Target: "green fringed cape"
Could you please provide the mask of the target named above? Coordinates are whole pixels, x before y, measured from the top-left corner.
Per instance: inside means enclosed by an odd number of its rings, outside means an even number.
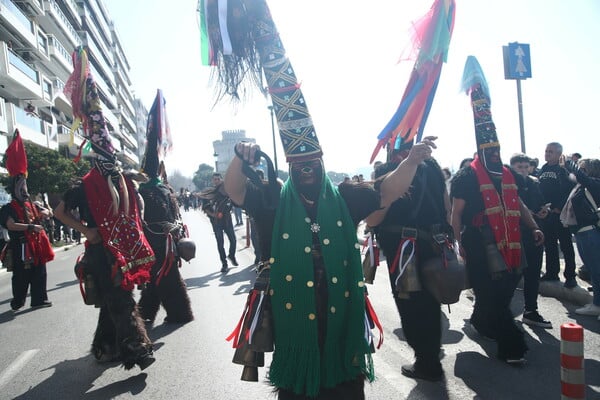
[[[311,221],[307,214],[290,178],[282,188],[280,202],[276,214],[272,239],[271,280],[271,298],[274,322],[275,348],[268,378],[275,386],[312,397],[317,395],[321,387],[332,387],[355,378],[362,373],[372,382],[373,370],[369,346],[365,337],[365,293],[359,249],[355,229],[344,201],[328,177],[324,176],[318,202],[317,221]],[[328,283],[327,334],[322,354],[319,350],[313,263],[311,252],[312,241],[311,224],[316,222],[320,227],[318,234],[322,250]]]

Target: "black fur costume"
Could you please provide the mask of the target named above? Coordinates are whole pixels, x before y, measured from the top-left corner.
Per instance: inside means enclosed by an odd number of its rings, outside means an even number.
[[[143,369],[153,362],[152,353],[152,345],[138,312],[132,291],[125,290],[121,287],[120,282],[112,282],[111,273],[114,259],[102,243],[95,244],[87,243],[84,255],[81,261],[85,274],[90,274],[93,278],[96,298],[95,305],[101,309],[91,349],[93,355],[100,361],[110,361],[121,360],[126,370],[134,367],[136,363]],[[87,222],[89,227],[95,227],[96,223],[89,210],[82,185],[78,185],[65,193],[63,200],[67,210],[79,209],[81,219]]]
[[[165,309],[167,314],[165,321],[171,323],[187,323],[194,319],[186,286],[180,274],[181,259],[177,253],[176,244],[178,240],[184,236],[184,230],[179,211],[179,207],[174,193],[169,186],[162,183],[154,184],[150,182],[140,186],[140,193],[144,201],[144,232],[155,253],[156,261],[151,270],[151,280],[142,291],[141,297],[138,304],[142,318],[147,321],[154,321],[161,304]]]

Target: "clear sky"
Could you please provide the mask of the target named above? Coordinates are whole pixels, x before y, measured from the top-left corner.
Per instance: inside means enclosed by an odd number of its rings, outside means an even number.
[[[516,82],[504,79],[502,47],[511,42],[530,44],[532,78],[521,81],[527,154],[543,161],[545,144],[554,141],[562,142],[565,153],[580,152],[585,157],[600,158],[600,131],[596,117],[600,112],[600,23],[600,0],[456,0],[456,20],[447,63],[443,67],[440,82],[424,135],[438,135],[438,149],[433,153],[441,165],[456,169],[461,160],[476,151],[472,113],[468,96],[458,91],[464,63],[469,54],[477,57],[485,73],[491,92],[493,119],[496,125],[504,162],[521,149]],[[427,12],[434,0],[267,0],[276,24],[305,96],[324,154],[326,170],[354,174],[358,169],[367,167],[377,136],[397,108],[412,68],[412,62],[396,62],[409,37],[409,24]],[[201,163],[214,164],[212,142],[220,139],[222,130],[245,129],[248,137],[254,137],[266,153],[273,154],[269,102],[257,92],[245,103],[235,106],[226,101],[214,106],[213,88],[210,84],[210,68],[201,65],[196,0],[104,0],[118,31],[131,67],[130,74],[136,96],[149,108],[159,87],[163,91],[174,140],[174,151],[166,159],[167,170],[191,176]],[[279,168],[287,169],[277,135]],[[377,159],[385,159],[382,151]]]

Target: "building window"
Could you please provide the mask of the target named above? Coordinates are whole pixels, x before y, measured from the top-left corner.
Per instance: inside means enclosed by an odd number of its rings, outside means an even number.
[[[48,39],[46,35],[40,30],[38,30],[38,36],[37,34],[38,44],[38,49],[47,56],[49,56],[48,41]]]
[[[51,100],[53,96],[53,89],[52,84],[49,80],[45,79],[44,78],[43,83],[44,96],[46,100]]]

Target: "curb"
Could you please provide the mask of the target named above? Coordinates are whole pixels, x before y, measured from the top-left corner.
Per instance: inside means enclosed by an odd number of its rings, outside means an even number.
[[[565,288],[562,282],[553,282],[541,281],[539,288],[538,293],[544,296],[556,298],[560,300],[564,300],[583,306],[592,302],[593,296],[586,288],[579,286],[569,289],[570,288]]]

